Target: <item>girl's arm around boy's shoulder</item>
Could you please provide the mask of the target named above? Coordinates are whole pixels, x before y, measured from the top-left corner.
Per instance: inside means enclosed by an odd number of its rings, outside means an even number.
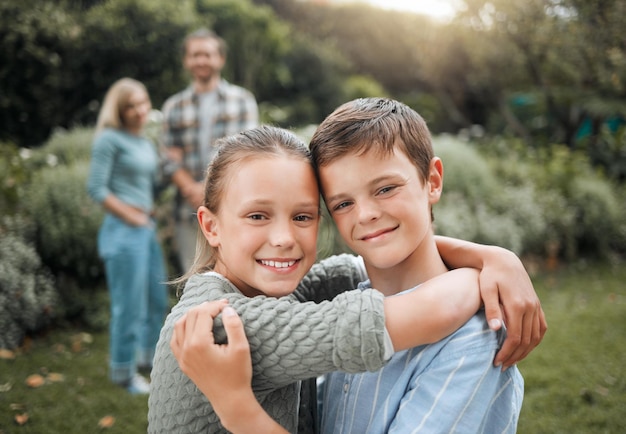
[[[331,301],[315,302],[299,302],[292,296],[277,298],[261,296],[250,298],[241,295],[224,277],[214,274],[192,276],[187,283],[179,304],[173,308],[177,320],[186,311],[205,301],[226,299],[242,319],[252,354],[255,388],[275,388],[337,370],[352,372],[374,371],[383,366],[388,356],[385,331],[384,300],[380,292],[373,290],[355,290],[340,294]],[[224,343],[226,339],[220,316],[215,319],[214,335],[216,343]]]

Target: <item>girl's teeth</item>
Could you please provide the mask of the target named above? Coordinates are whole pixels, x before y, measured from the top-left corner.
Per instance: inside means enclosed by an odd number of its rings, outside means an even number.
[[[273,261],[261,261],[262,264],[268,266],[278,268],[286,268],[291,266],[294,265],[296,261],[281,262]]]

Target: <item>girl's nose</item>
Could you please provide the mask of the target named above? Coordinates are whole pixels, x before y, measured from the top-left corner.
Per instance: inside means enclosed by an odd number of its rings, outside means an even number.
[[[282,223],[277,223],[272,230],[270,237],[270,244],[274,246],[281,247],[290,247],[294,245],[295,239],[293,231],[290,225]]]

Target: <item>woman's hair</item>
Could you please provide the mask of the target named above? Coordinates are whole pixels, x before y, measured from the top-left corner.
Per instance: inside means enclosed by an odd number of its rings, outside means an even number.
[[[106,94],[98,116],[96,127],[96,134],[106,127],[120,129],[124,127],[122,115],[125,108],[131,96],[134,92],[141,91],[148,95],[146,88],[141,82],[131,78],[122,78],[115,82],[109,89]]]
[[[203,205],[214,214],[218,214],[232,174],[237,170],[247,161],[262,158],[285,156],[308,163],[313,167],[309,151],[306,145],[293,133],[284,129],[265,125],[216,140],[217,152],[208,166],[204,182],[204,194]],[[217,258],[217,251],[211,247],[202,232],[198,230],[195,259],[190,269],[181,277],[173,281],[173,283],[181,284],[194,274],[209,271],[214,268]]]

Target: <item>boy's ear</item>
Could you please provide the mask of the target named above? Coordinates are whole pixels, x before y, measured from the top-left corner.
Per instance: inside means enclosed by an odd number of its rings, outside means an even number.
[[[197,217],[201,231],[211,247],[219,247],[220,243],[219,234],[218,219],[207,207],[202,206],[197,209]]]
[[[431,161],[429,166],[428,183],[430,203],[433,204],[438,202],[441,196],[443,187],[443,163],[439,157],[434,157]]]

